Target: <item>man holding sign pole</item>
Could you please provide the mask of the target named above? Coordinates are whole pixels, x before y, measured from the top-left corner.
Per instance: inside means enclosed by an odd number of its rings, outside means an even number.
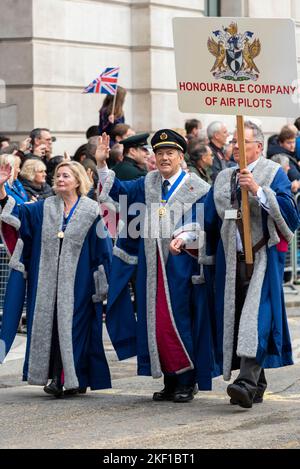
[[[280,166],[262,156],[264,138],[260,129],[251,122],[244,123],[243,116],[297,116],[299,112],[299,90],[297,76],[295,25],[291,19],[234,18],[185,18],[173,18],[177,88],[179,109],[183,112],[199,112],[207,114],[218,114],[237,115],[237,131],[232,140],[234,157],[239,169],[228,168],[220,172],[205,202],[205,215],[207,238],[207,256],[216,255],[216,291],[215,306],[219,361],[222,356],[224,380],[229,380],[233,369],[241,369],[237,379],[227,389],[232,403],[247,408],[252,407],[253,402],[262,402],[266,384],[263,368],[278,368],[293,363],[282,286],[285,254],[288,244],[299,225],[299,215],[292,196],[290,182]],[[186,55],[186,44],[197,44],[197,61],[192,53]],[[275,55],[278,60],[269,60]],[[204,261],[199,255],[200,263]]]
[[[216,254],[216,285],[218,292],[215,301],[215,309],[218,320],[219,336],[223,337],[222,351],[224,380],[229,380],[233,369],[240,369],[238,377],[227,389],[231,404],[237,404],[245,408],[251,408],[253,403],[262,402],[267,383],[264,374],[264,368],[275,368],[292,364],[292,354],[282,287],[285,253],[288,248],[288,244],[299,224],[299,215],[290,190],[290,183],[285,173],[278,164],[266,159],[262,155],[264,137],[260,129],[253,123],[249,121],[244,124],[246,168],[227,168],[219,174],[205,202],[205,218],[209,255]],[[249,269],[245,257],[244,234],[245,224],[241,214],[241,189],[247,189],[249,198],[250,222],[252,239],[253,269]],[[240,165],[240,150],[236,131],[232,140],[234,160]]]

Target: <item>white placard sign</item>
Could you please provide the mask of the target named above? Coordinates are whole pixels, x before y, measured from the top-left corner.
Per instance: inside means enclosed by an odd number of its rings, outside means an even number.
[[[194,112],[211,114],[264,115],[287,117],[298,117],[300,113],[300,86],[298,82],[294,22],[290,19],[217,18],[173,18],[173,25],[177,85],[179,109],[183,112]]]

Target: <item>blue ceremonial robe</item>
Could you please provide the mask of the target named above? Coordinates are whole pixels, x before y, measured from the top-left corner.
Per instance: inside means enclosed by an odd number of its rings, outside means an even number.
[[[143,375],[157,377],[161,376],[161,369],[155,371],[154,360],[151,356],[155,347],[149,338],[149,331],[153,317],[149,312],[147,296],[152,295],[149,291],[149,278],[152,274],[147,259],[147,240],[140,236],[135,239],[124,237],[124,230],[117,241],[114,253],[111,272],[106,319],[107,328],[114,347],[120,360],[137,355],[138,374]],[[200,390],[211,390],[211,378],[219,373],[214,360],[213,345],[209,312],[207,305],[206,287],[204,283],[192,284],[192,277],[199,277],[199,266],[196,258],[185,252],[177,256],[168,255],[164,263],[166,278],[164,285],[169,294],[171,306],[171,315],[174,320],[174,326],[194,367],[196,380]],[[128,201],[129,213],[133,213],[130,208],[131,203],[140,203],[144,204],[147,199],[145,192],[145,178],[141,178],[135,181],[121,182],[116,178],[110,188],[109,196],[118,202],[120,195],[127,195]],[[136,278],[136,300],[137,318],[135,316],[128,286],[128,282],[134,274]],[[155,244],[148,253],[148,257],[155,257],[157,248]],[[157,276],[153,280],[153,296],[158,291]],[[198,203],[203,203],[205,197],[201,197]],[[153,341],[157,344],[157,334]],[[158,259],[162,262],[162,257],[158,255]],[[161,197],[157,194],[158,202]]]
[[[57,232],[55,227],[43,232],[45,205],[50,203],[43,200],[35,203],[14,207],[11,213],[15,220],[20,219],[19,235],[24,244],[21,259],[11,259],[12,268],[7,286],[0,339],[5,342],[6,353],[8,353],[15,337],[23,309],[26,285],[27,289],[26,316],[27,320],[27,343],[23,374],[23,380],[33,384],[47,384],[50,357],[48,348],[47,363],[43,360],[42,349],[40,358],[46,374],[41,377],[37,374],[32,380],[28,379],[32,339],[33,324],[38,311],[37,300],[39,289],[44,288],[43,297],[49,295],[49,303],[52,303],[52,286],[40,285],[39,281],[42,262],[41,258],[46,255],[47,262],[43,269],[50,271],[49,283],[53,281],[51,271],[58,272],[57,294],[53,301],[56,305],[58,317],[64,316],[64,304],[71,313],[70,321],[64,330],[70,330],[71,359],[63,357],[64,375],[68,375],[68,363],[73,362],[79,387],[89,387],[93,390],[111,387],[110,374],[104,351],[102,340],[102,303],[97,292],[94,280],[97,273],[98,266],[103,265],[107,277],[110,269],[112,245],[110,238],[100,238],[97,231],[102,223],[97,213],[97,204],[82,196],[66,229],[60,255],[60,265],[57,271],[57,260],[53,249],[53,262],[51,252],[47,254],[46,250],[51,250],[51,242],[57,247]],[[72,250],[78,252],[78,261],[74,268],[74,284],[68,275],[68,268],[64,274],[59,270],[64,268],[64,242],[70,243],[71,249],[67,255],[72,265]],[[50,312],[48,324],[50,331],[46,330],[38,338],[38,348],[44,340],[51,339],[53,308]],[[85,214],[88,210],[95,211],[89,218],[86,233],[80,235]],[[59,218],[57,227],[62,225],[62,208],[59,201],[54,211],[54,217]],[[63,355],[65,338],[58,321],[58,328],[61,350]],[[2,223],[11,224],[11,218],[6,217],[1,213]],[[74,386],[70,377],[70,384],[64,387],[70,388]],[[49,244],[42,238],[49,235]],[[21,267],[25,267],[26,281]],[[57,197],[50,197],[48,201]],[[82,245],[79,241],[83,238]],[[37,357],[31,357],[32,361]]]
[[[259,365],[264,368],[274,368],[292,364],[292,352],[287,320],[282,286],[285,261],[285,252],[287,248],[287,244],[278,227],[276,226],[281,241],[272,247],[266,246],[267,265],[260,294],[257,325],[258,329],[258,341],[256,359]],[[224,303],[226,268],[226,262],[223,243],[220,234],[223,221],[217,213],[214,195],[214,187],[208,193],[205,203],[205,230],[207,234],[207,255],[216,255],[215,282],[214,292],[211,289],[211,300],[213,294],[215,305],[214,311],[215,315],[217,358],[222,363],[223,351],[223,341],[224,331],[228,326],[224,319]],[[299,215],[290,190],[290,183],[285,173],[279,168],[270,186],[275,195],[282,218],[291,232],[295,231],[299,226]],[[269,240],[268,217],[268,212],[261,207],[262,225],[264,237]],[[233,259],[229,259],[229,265]]]

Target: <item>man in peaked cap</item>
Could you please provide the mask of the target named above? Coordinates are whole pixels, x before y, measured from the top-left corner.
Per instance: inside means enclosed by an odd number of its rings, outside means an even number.
[[[122,161],[117,164],[113,169],[118,179],[123,180],[131,180],[136,179],[147,174],[146,166],[146,157],[148,152],[147,147],[148,144],[147,139],[149,137],[149,133],[140,133],[142,134],[137,134],[120,141],[123,146],[123,153],[124,157]]]
[[[181,152],[185,153],[187,148],[187,144],[185,138],[176,132],[170,129],[162,129],[154,134],[151,140],[151,144],[155,153],[161,148],[175,148]]]
[[[169,129],[162,129],[154,134],[151,142],[156,159],[157,169],[134,181],[121,181],[116,178],[114,173],[107,168],[106,161],[108,155],[109,137],[104,134],[100,137],[96,155],[99,178],[102,188],[99,199],[101,203],[111,198],[118,202],[120,196],[127,195],[128,205],[128,213],[141,212],[141,206],[146,207],[143,219],[137,216],[141,226],[140,234],[134,238],[131,233],[129,224],[127,237],[119,236],[114,251],[106,319],[107,329],[120,361],[137,354],[138,374],[157,378],[164,377],[164,389],[153,394],[153,401],[171,401],[181,403],[193,400],[196,383],[201,390],[211,390],[212,376],[218,375],[213,360],[210,322],[206,299],[206,287],[201,276],[197,259],[183,250],[177,257],[169,252],[170,241],[175,238],[183,239],[186,247],[195,234],[191,230],[197,230],[196,207],[198,202],[202,203],[210,186],[194,174],[185,173],[181,168],[187,141],[176,132]],[[128,288],[128,280],[136,273],[136,288],[137,320],[136,320]],[[186,225],[185,219],[190,220]]]

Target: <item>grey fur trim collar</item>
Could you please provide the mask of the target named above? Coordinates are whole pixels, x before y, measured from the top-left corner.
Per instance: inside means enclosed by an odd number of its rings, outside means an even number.
[[[49,365],[54,309],[57,308],[57,315],[60,346],[65,378],[65,389],[78,387],[78,380],[76,375],[73,354],[72,328],[74,307],[74,285],[78,262],[86,235],[99,214],[99,208],[97,203],[87,198],[82,196],[66,229],[59,260],[59,249],[60,241],[57,235],[61,228],[63,216],[63,200],[57,196],[45,200],[44,205],[40,261],[38,283],[32,329],[29,363],[28,380],[29,384],[44,385],[48,380]]]
[[[236,221],[224,219],[225,211],[231,208],[230,197],[230,183],[233,167],[220,172],[215,182],[214,197],[217,212],[223,221],[221,231],[221,235],[225,253],[225,258],[230,261],[226,263],[226,273],[224,303],[224,326],[223,349],[223,371],[225,380],[229,380],[231,375],[231,365],[233,353],[234,324],[235,320],[235,291],[236,269]],[[267,259],[266,248],[264,245],[255,256],[254,271],[250,282],[246,299],[242,311],[239,328],[237,352],[237,356],[256,357],[258,341],[258,313],[262,286],[267,266]],[[264,158],[260,158],[253,171],[253,175],[257,183],[264,188],[269,188],[280,166],[278,164]],[[254,245],[263,238],[261,208],[255,198],[249,194],[251,218],[252,241]],[[271,239],[276,239],[276,228],[268,223]]]
[[[3,209],[0,208],[0,220],[6,223],[11,226],[17,230],[19,230],[21,225],[20,221],[16,216],[12,214],[12,212],[16,204],[15,200],[10,196],[8,196],[8,200]]]
[[[176,327],[170,299],[170,295],[166,276],[165,267],[169,253],[169,245],[176,227],[181,219],[182,213],[190,209],[185,205],[194,203],[208,192],[210,186],[193,174],[188,175],[184,180],[182,185],[166,205],[167,213],[165,217],[159,218],[158,210],[161,198],[162,179],[159,171],[151,171],[145,178],[145,198],[147,209],[147,213],[145,223],[144,241],[147,270],[147,322],[148,344],[151,367],[151,371],[153,378],[159,378],[162,374],[156,338],[156,305],[157,283],[157,251],[159,250],[162,264],[164,279],[164,286],[172,322],[179,338],[179,333]],[[173,209],[173,218],[169,214],[169,209]],[[192,360],[187,356],[191,365],[190,370],[193,367]],[[176,211],[176,204],[179,206],[180,210]],[[182,205],[186,208],[182,210]]]

